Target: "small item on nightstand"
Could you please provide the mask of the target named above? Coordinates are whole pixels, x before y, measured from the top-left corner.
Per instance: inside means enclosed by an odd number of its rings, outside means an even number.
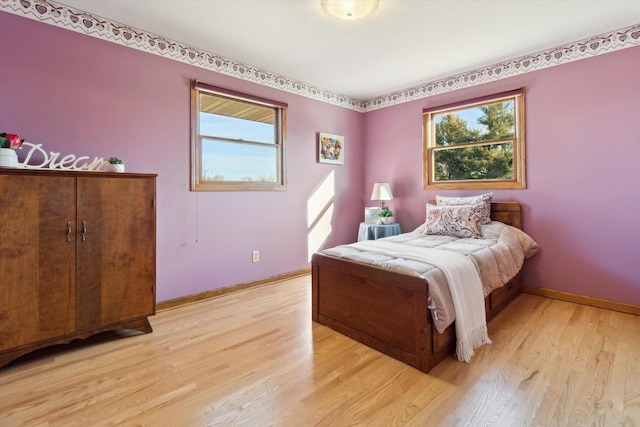
[[[390,224],[394,222],[393,219],[393,211],[392,211],[386,207],[383,207],[378,213],[378,224]]]
[[[379,207],[365,207],[364,218],[364,222],[370,224],[376,224],[378,220],[378,212],[382,209]]]

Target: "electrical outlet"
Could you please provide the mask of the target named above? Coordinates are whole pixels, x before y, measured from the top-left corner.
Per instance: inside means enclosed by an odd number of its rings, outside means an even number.
[[[260,258],[259,250],[253,250],[252,253],[252,262],[255,263],[259,262]]]

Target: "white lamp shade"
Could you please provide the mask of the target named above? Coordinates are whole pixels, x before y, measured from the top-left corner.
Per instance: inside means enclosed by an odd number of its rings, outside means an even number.
[[[373,189],[371,196],[371,200],[375,200],[384,201],[393,200],[393,195],[391,191],[389,183],[375,183]]]

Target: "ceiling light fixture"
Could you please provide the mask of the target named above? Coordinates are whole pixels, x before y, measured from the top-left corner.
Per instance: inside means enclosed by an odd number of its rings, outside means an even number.
[[[324,12],[336,18],[347,20],[353,20],[362,18],[372,13],[377,9],[380,0],[321,0],[321,6]]]

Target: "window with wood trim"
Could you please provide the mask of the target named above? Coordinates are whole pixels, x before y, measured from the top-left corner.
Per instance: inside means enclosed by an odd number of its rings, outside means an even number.
[[[286,190],[285,152],[285,133],[287,104],[240,93],[193,80],[191,92],[191,114],[192,118],[191,159],[192,190],[201,191]]]
[[[458,103],[424,109],[423,125],[424,129],[424,189],[526,189],[525,170],[524,94],[522,89],[512,91],[501,93]]]

